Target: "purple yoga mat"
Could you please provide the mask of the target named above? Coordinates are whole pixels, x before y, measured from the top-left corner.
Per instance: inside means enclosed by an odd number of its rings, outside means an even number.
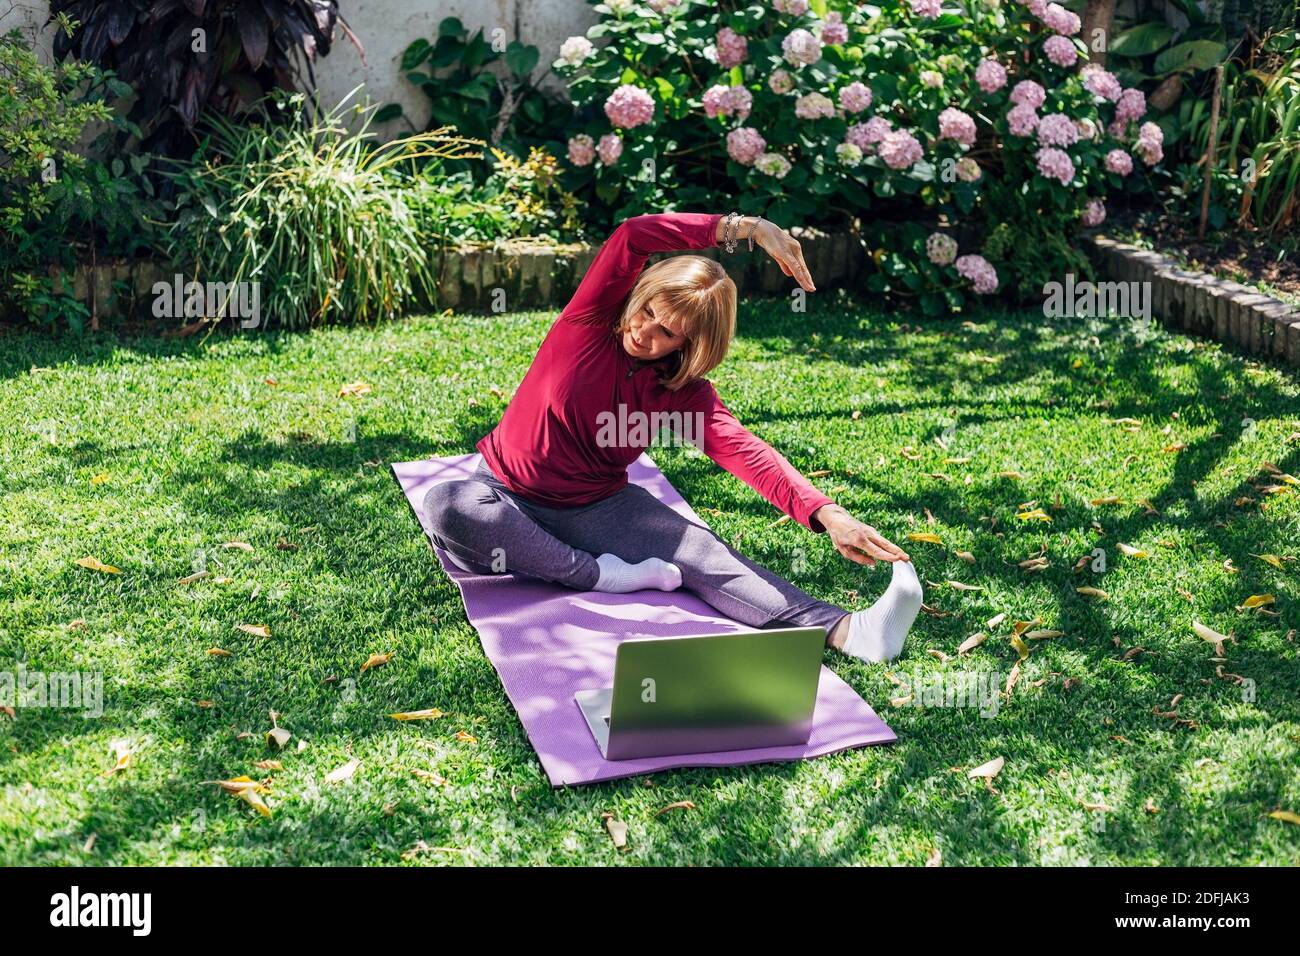
[[[578,591],[514,574],[480,575],[460,570],[434,545],[443,568],[460,589],[466,611],[553,786],[592,783],[682,767],[716,767],[810,758],[862,746],[896,742],[897,736],[854,690],[824,665],[821,671],[812,736],[806,744],[744,750],[611,761],[603,758],[574,698],[575,692],[612,686],[617,643],[627,638],[670,637],[755,630],[725,617],[688,591],[617,594]],[[422,508],[428,489],[439,482],[470,477],[482,456],[473,454],[393,464],[393,471],[427,535],[430,529]],[[645,453],[629,467],[629,478],[686,517],[707,528]]]

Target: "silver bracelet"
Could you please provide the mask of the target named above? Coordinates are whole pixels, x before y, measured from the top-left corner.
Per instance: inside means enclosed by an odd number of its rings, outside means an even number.
[[[724,222],[723,233],[723,245],[726,252],[730,254],[735,252],[741,216],[734,211],[729,213]],[[730,229],[730,237],[728,234]]]
[[[765,221],[761,216],[757,217],[756,221],[748,237],[748,241],[749,251],[753,252],[754,246],[754,233],[760,224]]]

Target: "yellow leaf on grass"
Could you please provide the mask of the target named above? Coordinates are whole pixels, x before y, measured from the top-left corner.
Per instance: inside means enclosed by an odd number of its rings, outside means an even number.
[[[436,708],[428,708],[428,709],[406,712],[402,712],[389,714],[390,718],[400,721],[415,721],[435,719],[445,716],[444,712]]]
[[[255,767],[262,770],[284,770],[283,766],[280,761],[267,759],[254,762]]]
[[[997,776],[1001,771],[1006,763],[1004,757],[998,757],[975,768],[968,772],[968,778],[974,779],[978,778],[991,779]]]
[[[1010,642],[1017,652],[1021,661],[1029,656],[1029,649],[1026,643],[1018,635],[1012,634],[1010,638]]]
[[[955,555],[964,561],[971,564],[975,563],[975,557],[971,552],[965,551],[954,551]]]
[[[270,731],[266,732],[265,737],[268,744],[273,745],[278,748],[282,748],[293,735],[284,728],[274,727]]]
[[[1091,499],[1090,503],[1092,506],[1111,505],[1119,504],[1121,500],[1119,496],[1111,495]]]
[[[383,666],[391,660],[393,653],[383,654],[371,654],[367,660],[361,667],[359,673],[365,673],[367,670]]]
[[[352,395],[362,395],[370,393],[373,390],[371,385],[362,381],[349,383],[342,386],[338,392],[339,397],[344,397]]]
[[[1014,480],[1024,480],[1024,476],[1017,471],[1011,470],[1001,471],[996,473],[996,477]]]
[[[477,743],[477,738],[465,731],[462,730],[457,732],[454,737],[457,741],[467,743]]]
[[[1267,815],[1271,818],[1296,825],[1300,825],[1300,814],[1284,810],[1274,810]]]
[[[182,578],[177,581],[177,585],[187,585],[208,578],[212,576],[212,572],[204,570],[187,576]]]
[[[245,542],[236,540],[222,543],[220,547],[224,549],[237,549],[251,552],[255,549],[251,545]]]
[[[105,473],[100,473],[92,477],[91,482],[92,486],[98,486],[108,482],[110,480],[110,476]]]
[[[115,755],[115,765],[102,775],[109,776],[125,771],[130,765],[132,760],[132,753],[129,742],[125,740],[117,740],[110,743]]]
[[[1222,634],[1207,626],[1193,619],[1192,626],[1193,631],[1202,639],[1211,644],[1219,644],[1228,640],[1227,635]]]
[[[986,622],[986,629],[991,631],[996,629],[999,625],[1005,621],[1007,614],[1004,612],[996,615]]]
[[[904,446],[900,451],[900,455],[911,461],[919,460],[921,456],[915,449],[910,446]]]
[[[1186,448],[1186,444],[1182,442],[1177,442],[1163,447],[1163,451],[1166,453],[1174,453],[1182,450]]]
[[[265,637],[269,638],[271,636],[269,626],[260,624],[257,625],[242,623],[236,626],[236,629],[254,636]]]
[[[913,699],[913,695],[890,698],[890,705],[896,708],[907,706]]]
[[[942,545],[942,540],[938,535],[928,532],[917,532],[907,534],[908,539],[914,541]]]
[[[1035,508],[1031,510],[1020,512],[1015,515],[1016,519],[1023,521],[1033,520],[1050,522],[1051,518],[1040,508]]]
[[[1253,595],[1247,598],[1238,608],[1240,610],[1254,609],[1274,604],[1276,600],[1275,595],[1271,594],[1264,594],[1260,595]]]
[[[223,656],[227,657],[233,655],[230,651],[220,648],[210,648],[206,653],[210,656]]]
[[[1117,547],[1125,556],[1143,559],[1149,559],[1151,555],[1147,551],[1134,547],[1124,543],[1118,543]]]
[[[1043,623],[1041,618],[1036,618],[1031,621],[1016,621],[1013,625],[1013,632],[1018,636],[1023,635],[1026,631]]]
[[[987,640],[988,635],[983,632],[976,632],[966,638],[958,648],[958,655],[964,655]]]
[[[360,765],[360,761],[354,758],[343,765],[333,770],[325,776],[324,782],[328,784],[340,783],[349,779],[355,774]]]
[[[1251,554],[1253,556],[1263,561],[1278,570],[1286,570],[1281,558],[1275,554]]]
[[[75,564],[79,566],[91,570],[111,574],[121,574],[120,569],[114,566],[104,564],[96,558],[92,556],[87,556],[76,560]]]
[[[265,791],[265,786],[245,775],[228,780],[212,781],[224,791],[235,796],[247,803],[262,815],[269,818],[271,814],[271,810],[260,795]]]
[[[1045,640],[1063,636],[1064,632],[1057,630],[1034,630],[1023,633],[1024,640]]]
[[[1082,595],[1094,597],[1104,602],[1109,600],[1109,594],[1105,591],[1101,589],[1093,587],[1086,586],[1076,588],[1076,592]]]

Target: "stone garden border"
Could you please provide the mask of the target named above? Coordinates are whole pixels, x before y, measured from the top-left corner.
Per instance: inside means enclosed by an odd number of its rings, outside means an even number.
[[[1167,256],[1098,235],[1083,237],[1084,247],[1103,279],[1126,282],[1151,282],[1151,313],[1169,327],[1237,346],[1246,351],[1300,367],[1300,309],[1244,285],[1200,272],[1186,270]]]
[[[437,301],[415,301],[409,311],[452,309],[465,312],[480,312],[559,309],[568,301],[600,247],[584,244],[553,245],[524,240],[511,240],[488,246],[461,246],[434,253],[438,279]],[[151,260],[130,262],[101,261],[97,266],[79,265],[72,278],[72,294],[89,307],[93,295],[100,320],[123,315],[149,315],[154,282],[171,282],[174,270]],[[854,285],[866,270],[866,251],[857,236],[796,229],[792,232],[800,239],[806,260],[815,281],[823,288],[836,284]],[[721,261],[742,292],[789,296],[797,286],[760,248],[750,252],[743,241],[732,254],[714,247],[693,253]]]

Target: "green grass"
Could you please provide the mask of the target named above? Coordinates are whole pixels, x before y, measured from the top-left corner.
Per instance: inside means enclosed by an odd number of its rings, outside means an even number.
[[[644,779],[553,792],[388,468],[390,462],[465,451],[494,424],[552,320],[545,314],[422,318],[375,327],[194,341],[144,339],[73,346],[23,332],[1,336],[0,668],[103,672],[106,713],[97,720],[54,708],[0,716],[0,864],[393,864],[421,840],[414,863],[922,864],[937,846],[946,864],[1294,864],[1300,861],[1300,828],[1267,816],[1275,808],[1300,811],[1297,645],[1285,635],[1300,624],[1300,561],[1273,568],[1251,554],[1296,555],[1300,540],[1300,492],[1261,494],[1263,462],[1300,474],[1300,389],[1295,376],[1163,331],[1115,321],[1050,323],[1036,314],[993,313],[907,328],[880,311],[840,301],[792,316],[781,303],[744,304],[734,351],[713,377],[728,406],[804,471],[831,469],[817,484],[892,539],[933,531],[944,545],[907,542],[940,616],[919,617],[904,656],[887,670],[828,652],[826,661],[892,723],[900,743],[793,764],[667,772]],[[876,596],[885,578],[850,563],[710,462],[673,448],[652,450],[666,474],[727,540],[816,595],[854,608]],[[1002,684],[1016,659],[1009,622],[1036,618],[1066,636],[1032,643],[1017,686],[992,719],[969,707],[890,707],[897,679],[980,671]],[[269,820],[208,784],[242,774],[274,777]],[[1233,636],[1224,670],[1254,680],[1254,695],[1215,673],[1214,648],[1192,635],[1192,617]],[[999,612],[1009,617],[982,646],[958,660],[957,644]],[[295,739],[278,755],[262,741],[273,708]],[[607,810],[629,825],[629,849],[615,850],[600,817]],[[1250,594],[1276,594],[1278,618],[1234,609]],[[1000,755],[1007,763],[990,790],[966,772]],[[107,778],[115,739],[133,742],[130,768]],[[385,714],[434,706],[447,717],[401,725]],[[1077,558],[1103,547],[1108,571],[1071,573]],[[201,560],[227,583],[176,584]],[[362,765],[351,781],[328,785],[323,777],[355,755]],[[1035,500],[1051,523],[1017,521],[1017,505]],[[1044,547],[1051,567],[1031,575],[1017,565]],[[122,570],[113,576],[74,565],[88,554]],[[390,652],[389,665],[358,675],[369,654]],[[371,383],[369,395],[338,397],[342,384]],[[270,639],[238,632],[239,623],[268,624]],[[1085,583],[1109,592],[1103,604],[1075,592]],[[1118,542],[1148,550],[1149,561],[1121,555]],[[284,770],[258,771],[253,761],[280,758]],[[1179,723],[1160,715],[1180,693]],[[415,777],[415,769],[442,774],[445,787]],[[656,812],[684,799],[695,809]]]

